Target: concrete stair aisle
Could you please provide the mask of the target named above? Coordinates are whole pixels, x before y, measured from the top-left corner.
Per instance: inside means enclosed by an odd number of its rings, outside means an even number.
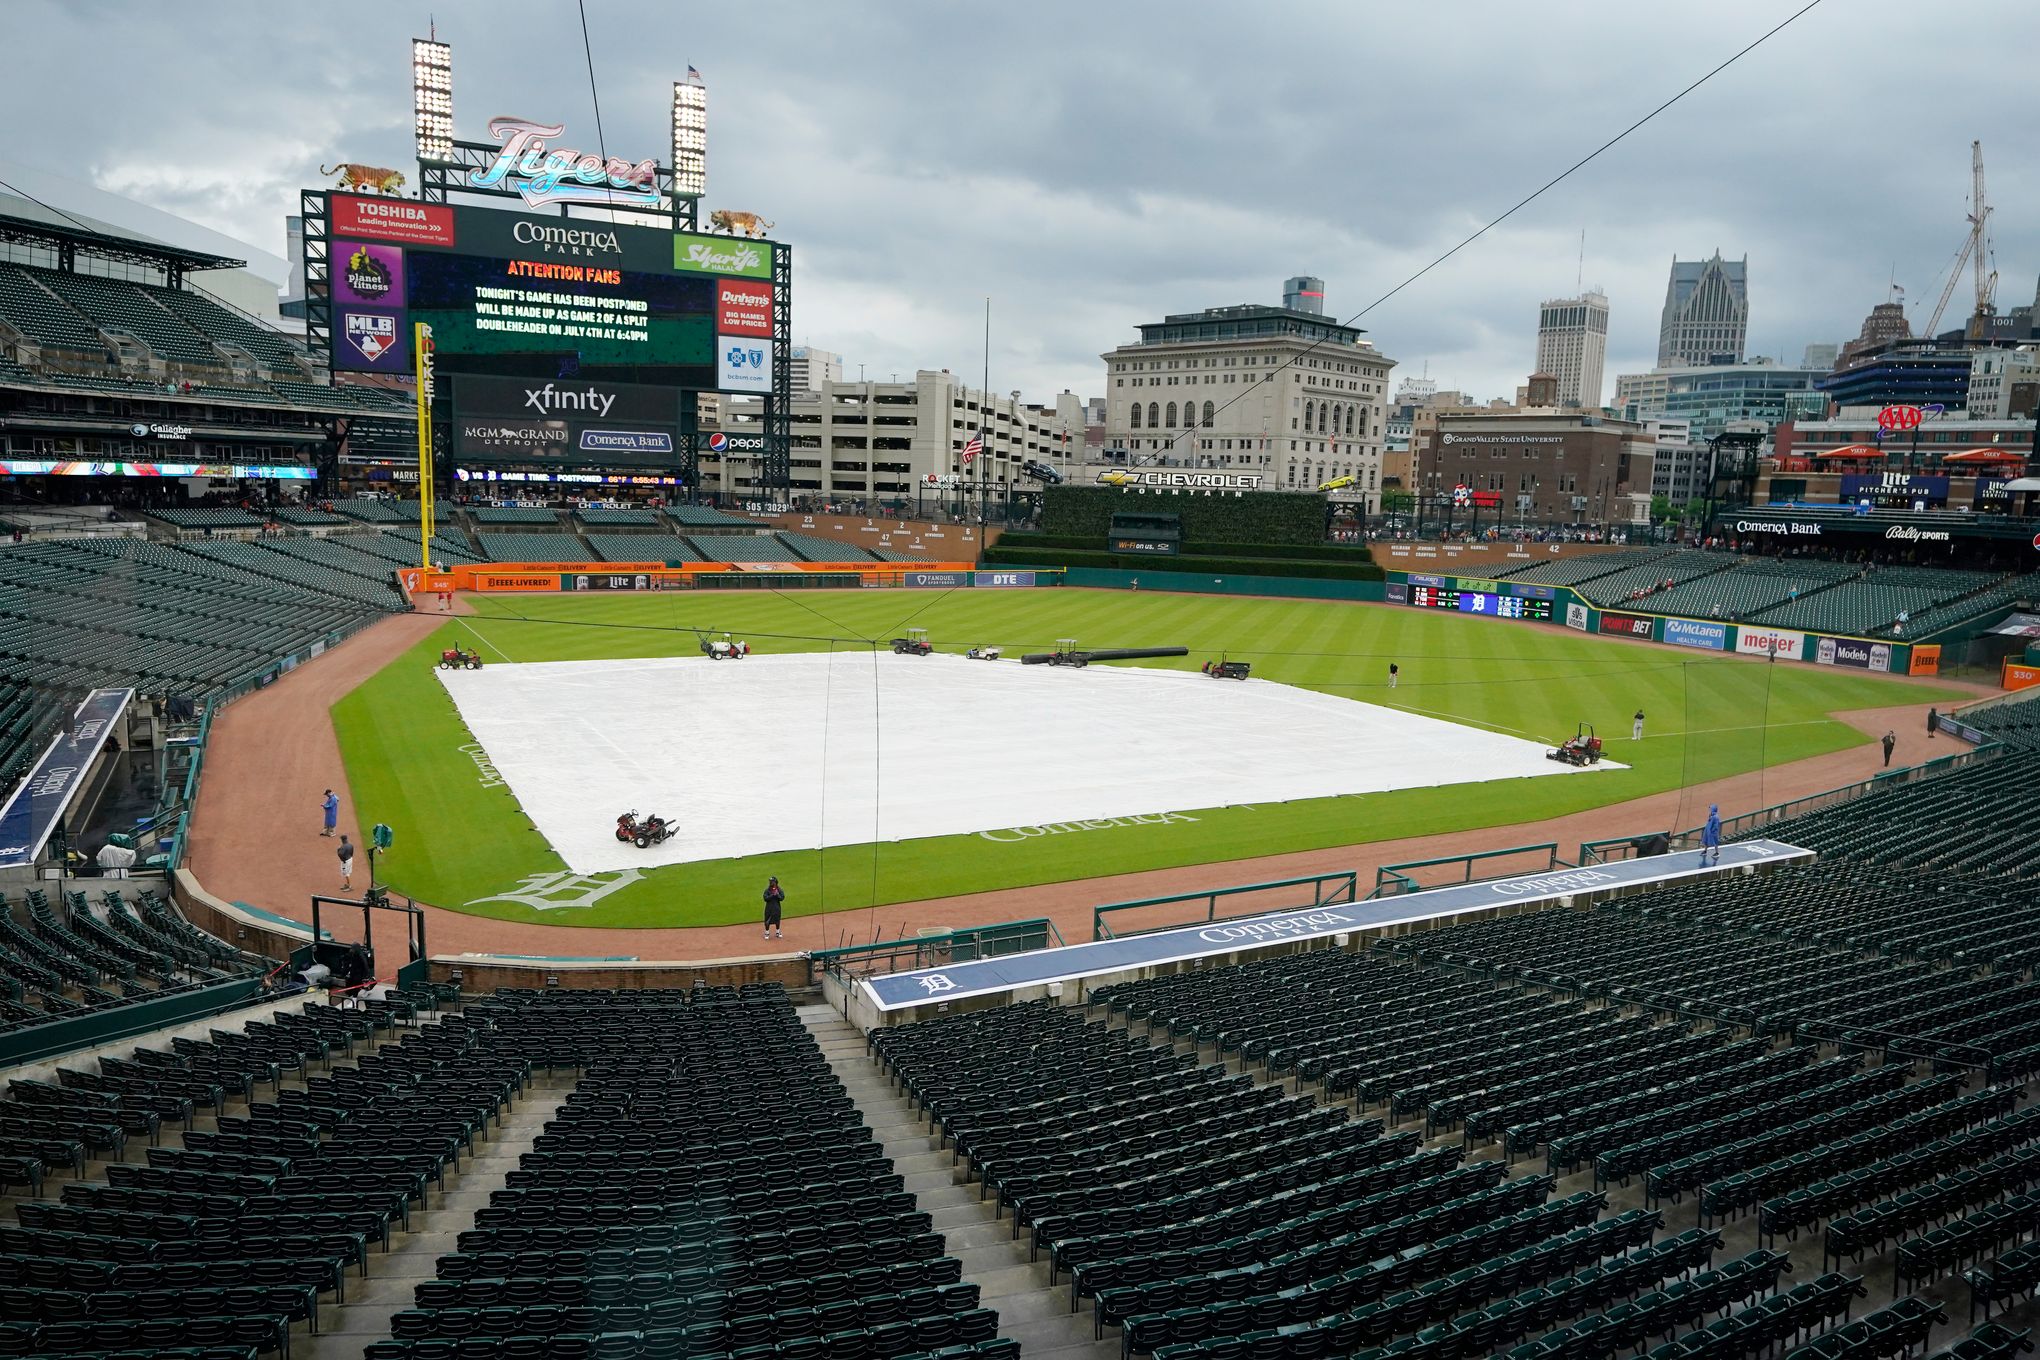
[[[995,1214],[993,1201],[980,1199],[977,1185],[964,1183],[964,1168],[951,1151],[938,1149],[928,1123],[917,1118],[911,1102],[893,1088],[882,1068],[873,1061],[862,1033],[825,1004],[800,1006],[798,1012],[891,1161],[945,1240],[945,1253],[961,1261],[964,1279],[980,1285],[982,1305],[1000,1314],[1000,1335],[1020,1341],[1025,1356],[1067,1360],[1118,1360],[1117,1333],[1103,1340],[1094,1339],[1090,1309],[1070,1313],[1067,1281],[1051,1289],[1046,1262],[1029,1262],[1025,1238],[1013,1240],[1011,1217]]]
[[[572,1073],[534,1070],[530,1083],[477,1142],[473,1154],[446,1172],[443,1187],[431,1190],[425,1210],[412,1209],[409,1231],[392,1231],[390,1251],[369,1255],[367,1278],[349,1277],[345,1304],[322,1303],[319,1334],[293,1333],[292,1360],[360,1360],[368,1343],[389,1338],[392,1314],[412,1307],[416,1285],[435,1276],[437,1257],[457,1250],[457,1235],[473,1227],[476,1211],[488,1203],[490,1192],[504,1187],[507,1172],[516,1168],[536,1135],[560,1107],[578,1080]]]

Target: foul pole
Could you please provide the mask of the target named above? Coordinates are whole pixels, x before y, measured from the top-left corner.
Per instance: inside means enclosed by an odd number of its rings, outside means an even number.
[[[434,480],[431,429],[434,365],[432,329],[428,323],[414,323],[414,342],[420,521],[421,569],[431,572],[430,546],[434,532]]]

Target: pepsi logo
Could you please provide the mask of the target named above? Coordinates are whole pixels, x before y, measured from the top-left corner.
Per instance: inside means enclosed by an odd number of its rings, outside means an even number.
[[[717,432],[710,435],[708,441],[708,448],[710,452],[720,453],[726,450],[729,442],[727,434],[721,432]]]

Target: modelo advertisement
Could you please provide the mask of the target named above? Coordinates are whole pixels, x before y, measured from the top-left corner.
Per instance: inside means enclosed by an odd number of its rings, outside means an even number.
[[[1650,617],[1607,611],[1602,611],[1598,617],[1597,628],[1600,633],[1648,639],[1652,637],[1656,620]]]
[[[1712,650],[1726,650],[1728,642],[1728,625],[1724,624],[1672,618],[1664,620],[1663,641],[1675,645]]]
[[[673,388],[604,382],[583,378],[543,381],[458,374],[454,380],[454,455],[462,462],[539,462],[631,466],[672,466],[678,450],[677,393]]]
[[[1736,649],[1740,654],[1772,656],[1782,659],[1800,660],[1804,657],[1805,635],[1799,632],[1760,628],[1742,627],[1737,630]]]
[[[1849,638],[1820,637],[1817,641],[1813,659],[1818,664],[1882,672],[1890,671],[1891,647],[1886,643],[1873,643]]]

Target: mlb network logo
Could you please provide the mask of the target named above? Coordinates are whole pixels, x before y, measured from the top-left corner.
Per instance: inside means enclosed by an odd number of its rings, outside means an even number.
[[[364,359],[372,363],[379,359],[395,344],[396,334],[395,317],[387,315],[351,313],[345,317],[345,337],[360,353]]]

